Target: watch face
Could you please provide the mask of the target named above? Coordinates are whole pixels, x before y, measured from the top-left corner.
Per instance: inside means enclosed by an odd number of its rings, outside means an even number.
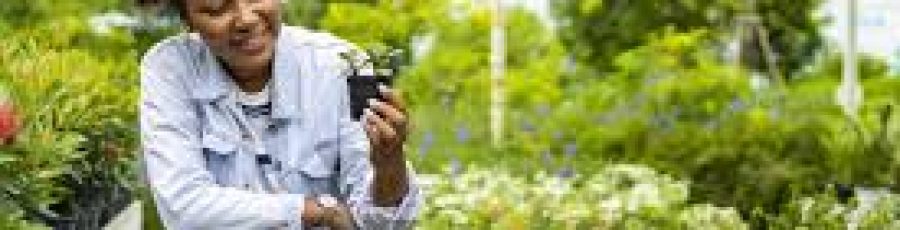
[[[337,207],[338,203],[337,199],[334,197],[327,195],[323,195],[319,197],[319,203],[324,207],[328,208],[332,208]]]

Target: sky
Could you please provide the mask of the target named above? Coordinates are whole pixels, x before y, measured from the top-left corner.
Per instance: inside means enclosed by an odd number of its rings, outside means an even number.
[[[857,46],[860,52],[886,58],[891,65],[894,72],[900,71],[900,0],[858,0],[858,41]],[[830,23],[824,26],[822,32],[829,44],[842,51],[847,45],[847,0],[827,0],[821,8],[821,13]]]

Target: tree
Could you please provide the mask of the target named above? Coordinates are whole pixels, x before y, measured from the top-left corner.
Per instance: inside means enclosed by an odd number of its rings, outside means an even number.
[[[819,22],[813,15],[821,0],[782,1],[776,0],[722,0],[704,1],[696,0],[674,1],[592,0],[583,1],[565,0],[557,2],[558,14],[562,22],[563,40],[573,53],[574,57],[590,66],[590,71],[601,72],[608,72],[612,70],[614,57],[621,52],[638,46],[647,42],[649,36],[672,28],[677,32],[686,32],[698,29],[706,29],[722,34],[732,33],[752,16],[756,15],[766,32],[781,75],[789,76],[811,60],[822,43],[818,30]],[[761,43],[752,36],[743,43],[750,49],[745,51],[744,62],[749,68],[764,72],[768,67],[763,59]]]

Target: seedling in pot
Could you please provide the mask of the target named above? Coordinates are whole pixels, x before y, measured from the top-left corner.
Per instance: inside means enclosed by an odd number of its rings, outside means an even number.
[[[351,115],[355,121],[359,121],[363,114],[364,109],[368,107],[368,100],[371,99],[385,100],[378,89],[379,85],[392,86],[394,79],[399,73],[402,51],[397,49],[367,49],[364,55],[356,51],[352,51],[341,55],[343,59],[347,62],[349,67],[347,75],[348,91],[350,97]]]

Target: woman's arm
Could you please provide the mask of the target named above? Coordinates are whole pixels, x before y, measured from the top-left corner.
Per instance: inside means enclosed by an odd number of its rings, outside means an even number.
[[[371,109],[367,110],[365,119],[366,123],[365,128],[371,147],[370,160],[374,166],[373,198],[379,207],[394,207],[398,205],[407,192],[409,182],[405,157],[403,146],[407,136],[408,129],[407,125],[408,121],[405,109],[405,104],[398,93],[382,85],[379,89],[385,102],[370,98],[369,104]]]
[[[340,136],[341,142],[340,156],[341,162],[340,182],[342,193],[347,194],[347,202],[358,227],[362,229],[406,229],[411,228],[421,206],[422,198],[412,170],[404,160],[400,159],[400,167],[376,170],[373,166],[370,153],[371,143],[363,128],[363,124],[354,121],[349,117],[350,109],[348,96],[344,93],[341,95],[343,112],[348,117],[341,119]],[[347,88],[341,88],[338,92],[346,92]],[[336,84],[345,87],[347,84]]]

